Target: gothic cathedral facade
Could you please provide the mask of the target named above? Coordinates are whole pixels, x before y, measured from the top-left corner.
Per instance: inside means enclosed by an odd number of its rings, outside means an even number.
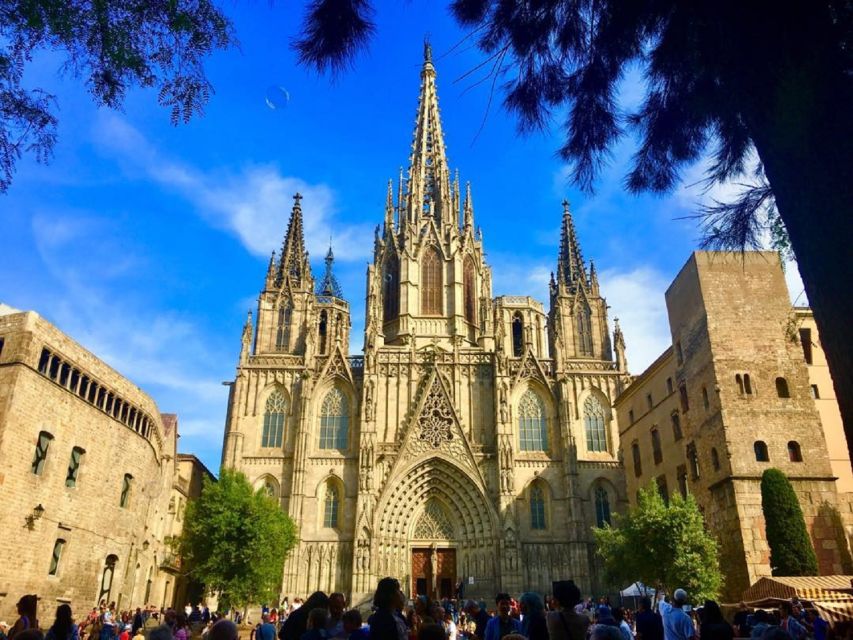
[[[407,594],[450,595],[462,581],[465,596],[491,598],[497,591],[550,590],[551,581],[571,577],[587,592],[600,585],[590,529],[626,502],[613,400],[628,382],[623,339],[617,323],[612,337],[594,266],[584,262],[568,205],[564,202],[556,274],[551,276],[549,309],[528,296],[493,296],[490,267],[485,263],[482,235],[475,227],[470,185],[463,189],[448,167],[436,93],[436,72],[426,46],[409,171],[396,189],[389,183],[383,223],[376,231],[373,262],[367,268],[364,355],[349,356],[350,308],[334,278],[330,249],[323,278],[315,283],[304,245],[301,204],[297,194],[280,254],[271,258],[256,315],[245,323],[236,377],[230,391],[222,464],[243,471],[253,483],[278,498],[299,527],[299,543],[283,567],[282,595],[304,596],[316,590],[345,592],[355,606],[370,596],[380,577],[397,576]]]

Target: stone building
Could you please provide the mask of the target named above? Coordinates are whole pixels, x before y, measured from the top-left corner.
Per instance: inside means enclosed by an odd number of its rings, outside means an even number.
[[[696,251],[665,293],[673,344],[615,400],[629,497],[633,504],[638,489],[655,482],[663,495],[692,493],[720,544],[726,601],[736,601],[744,589],[771,570],[760,495],[760,476],[766,468],[777,467],[789,477],[799,498],[823,574],[851,574],[841,549],[848,541],[837,517],[850,521],[850,488],[853,477],[837,405],[829,400],[816,407],[815,395],[832,399],[832,386],[810,311],[791,307],[778,255],[774,252],[749,252],[743,255]]]
[[[528,296],[494,296],[481,231],[476,227],[471,189],[450,172],[438,108],[435,69],[426,46],[408,176],[395,187],[389,181],[384,219],[376,230],[373,261],[367,268],[364,355],[349,356],[350,308],[334,278],[331,249],[323,277],[315,282],[304,246],[300,198],[297,194],[281,252],[271,258],[259,300],[256,321],[246,320],[235,381],[231,386],[222,463],[245,472],[253,483],[277,497],[299,526],[300,542],[283,567],[283,595],[305,595],[317,589],[344,591],[357,603],[372,593],[378,579],[389,574],[400,579],[406,593],[449,594],[462,578],[466,595],[492,597],[497,590],[549,590],[552,580],[573,577],[586,591],[598,584],[590,528],[626,502],[612,402],[627,380],[624,341],[617,325],[611,341],[606,306],[593,264],[584,262],[567,203],[563,203],[561,238],[548,308]]]
[[[174,484],[182,485],[176,467],[177,417],[161,414],[152,399],[128,380],[34,312],[20,312],[0,304],[0,460],[0,529],[5,532],[0,550],[0,617],[13,620],[18,597],[29,592],[39,594],[41,618],[51,619],[57,605],[68,602],[79,616],[102,600],[115,601],[120,608],[148,603],[172,605],[178,568],[169,564],[164,538],[169,533],[170,521],[179,511],[179,504],[170,512],[169,500]]]

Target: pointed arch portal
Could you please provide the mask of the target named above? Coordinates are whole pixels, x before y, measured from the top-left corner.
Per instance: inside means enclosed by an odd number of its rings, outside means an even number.
[[[488,500],[476,480],[454,463],[440,456],[434,456],[417,463],[388,483],[388,490],[376,508],[375,537],[378,543],[374,569],[377,574],[398,576],[404,584],[410,585],[411,593],[431,596],[452,597],[458,576],[473,576],[480,587],[490,593],[497,584],[498,569],[496,549],[499,543],[496,534],[496,515],[491,512]]]

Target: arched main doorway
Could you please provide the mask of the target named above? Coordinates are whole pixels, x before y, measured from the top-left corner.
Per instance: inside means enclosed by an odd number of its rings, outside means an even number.
[[[465,595],[493,593],[499,582],[498,554],[494,552],[500,542],[495,534],[497,518],[477,478],[440,454],[420,460],[388,482],[388,490],[381,500],[377,510],[374,568],[377,575],[396,575],[410,595],[452,595],[460,578],[466,583]]]

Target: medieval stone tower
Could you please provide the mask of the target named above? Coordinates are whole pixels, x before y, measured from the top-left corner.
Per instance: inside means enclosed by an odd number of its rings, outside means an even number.
[[[605,304],[593,265],[584,263],[568,204],[564,202],[556,275],[551,278],[550,310],[528,296],[492,296],[491,271],[484,259],[482,234],[475,227],[471,189],[450,176],[439,112],[435,69],[426,45],[408,176],[395,187],[389,182],[383,225],[376,230],[373,262],[367,269],[364,356],[348,357],[350,312],[332,272],[333,255],[326,256],[326,276],[315,286],[304,245],[300,198],[297,194],[281,253],[270,261],[254,327],[251,314],[245,325],[236,378],[231,388],[222,463],[244,471],[253,483],[274,495],[299,526],[300,542],[283,567],[282,595],[303,596],[317,589],[344,591],[356,604],[373,592],[378,578],[397,576],[407,593],[450,594],[461,579],[467,596],[492,597],[496,591],[549,590],[552,580],[572,577],[587,591],[597,583],[590,529],[626,501],[612,401],[627,380],[624,342],[617,325],[611,341]]]

